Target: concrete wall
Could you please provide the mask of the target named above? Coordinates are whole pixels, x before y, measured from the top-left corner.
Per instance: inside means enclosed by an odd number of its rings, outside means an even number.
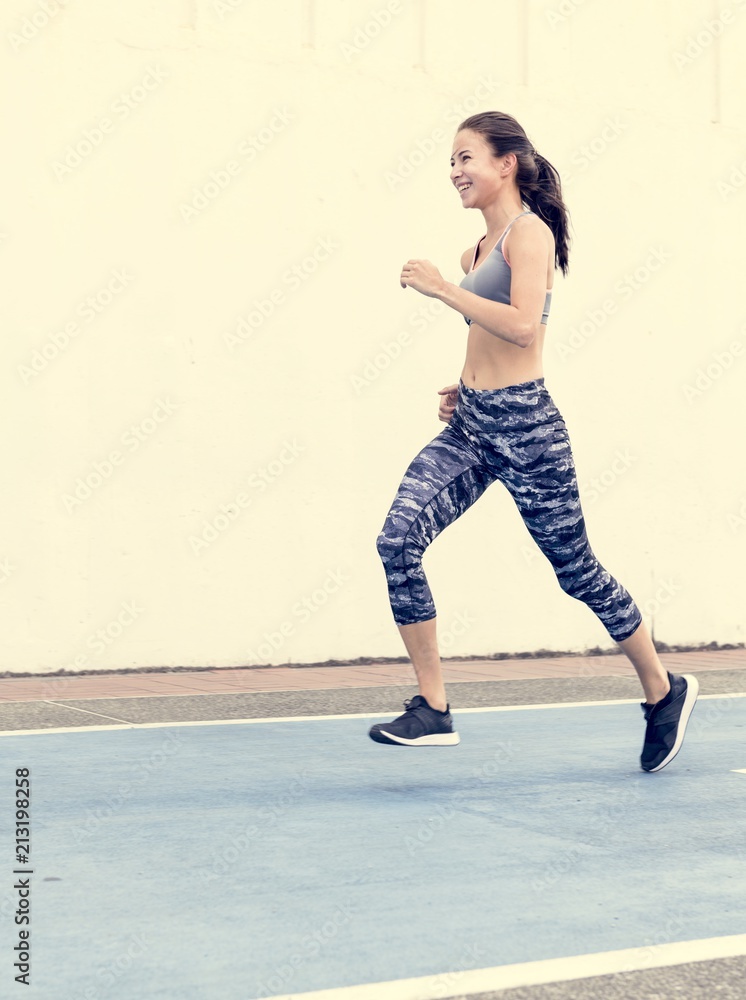
[[[657,637],[670,643],[743,642],[746,511],[743,439],[746,310],[741,296],[746,212],[746,3],[547,0],[533,3],[148,0],[95,4],[89,0],[12,0],[3,7],[4,184],[0,252],[5,279],[5,363],[2,367],[4,514],[0,547],[1,669],[13,671],[294,662],[403,654],[374,541],[405,467],[439,430],[437,389],[459,379],[467,329],[461,315],[397,282],[407,258],[426,257],[457,283],[460,253],[484,233],[482,215],[463,210],[447,176],[457,122],[475,110],[504,109],[522,121],[536,147],[561,170],[574,230],[570,275],[557,278],[546,348],[546,380],[570,427],[591,540],[599,557],[636,597]],[[590,611],[563,594],[503,489],[496,485],[429,548],[424,562],[437,604],[443,655],[613,645]]]

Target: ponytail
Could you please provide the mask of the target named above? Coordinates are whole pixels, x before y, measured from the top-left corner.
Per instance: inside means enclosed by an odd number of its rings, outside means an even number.
[[[458,126],[458,131],[469,129],[482,135],[496,157],[511,152],[515,153],[517,159],[516,182],[523,200],[533,212],[543,219],[552,231],[555,241],[555,265],[566,275],[569,268],[569,213],[563,201],[559,174],[552,164],[534,149],[521,126],[512,116],[498,112],[485,112],[469,117]]]
[[[518,154],[518,168],[516,174],[516,181],[524,199],[531,209],[545,221],[552,231],[555,239],[555,265],[566,275],[569,268],[569,244],[567,210],[562,200],[561,183],[558,172],[546,158],[533,150],[525,154]]]

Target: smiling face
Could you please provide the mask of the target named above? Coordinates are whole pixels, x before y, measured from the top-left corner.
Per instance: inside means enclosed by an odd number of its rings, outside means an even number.
[[[462,203],[465,207],[481,208],[493,201],[501,187],[508,181],[512,173],[511,167],[515,160],[515,154],[508,154],[496,158],[486,141],[480,133],[467,129],[457,133],[453,143],[451,161],[451,181],[459,192]]]

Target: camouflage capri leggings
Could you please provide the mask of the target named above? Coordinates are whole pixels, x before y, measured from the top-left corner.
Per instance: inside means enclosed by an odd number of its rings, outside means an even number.
[[[542,378],[499,389],[474,389],[459,380],[457,404],[449,423],[408,465],[376,543],[385,569],[389,598],[395,622],[402,625],[429,620],[437,614],[422,566],[422,555],[432,539],[476,502],[497,478],[508,488],[530,534],[551,564],[563,591],[587,605],[595,613],[614,640],[621,641],[634,633],[641,621],[641,613],[627,591],[599,563],[590,546],[585,529],[568,432],[563,419],[544,384]]]

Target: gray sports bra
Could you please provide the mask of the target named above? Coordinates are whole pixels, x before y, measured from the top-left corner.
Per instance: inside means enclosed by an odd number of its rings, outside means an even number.
[[[475,270],[474,263],[479,246],[484,238],[480,239],[475,248],[470,269],[461,281],[460,286],[483,297],[510,305],[510,294],[511,269],[502,251],[503,242],[515,219],[509,224],[492,251],[483,259]],[[547,322],[551,300],[552,290],[547,289],[541,323]],[[471,318],[464,317],[467,324],[471,325]],[[532,214],[529,209],[520,215]]]

